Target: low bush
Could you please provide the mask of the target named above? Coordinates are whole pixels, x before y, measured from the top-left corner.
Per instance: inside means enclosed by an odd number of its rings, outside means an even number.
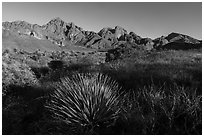
[[[3,95],[5,95],[8,91],[9,93],[9,88],[11,85],[20,86],[28,86],[37,85],[38,83],[38,81],[35,75],[29,66],[23,62],[18,61],[13,59],[8,56],[9,57],[3,57],[2,68],[2,75]]]

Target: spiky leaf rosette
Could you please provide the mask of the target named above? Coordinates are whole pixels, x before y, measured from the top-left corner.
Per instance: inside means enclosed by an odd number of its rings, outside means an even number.
[[[54,93],[51,94],[50,102],[46,106],[54,115],[54,117],[61,121],[62,121],[71,126],[79,126],[85,129],[93,130],[96,126],[110,126],[117,117],[120,111],[119,104],[119,94],[121,89],[117,83],[108,76],[101,74],[98,73],[94,74],[76,74],[70,77],[63,78],[55,84],[54,89]]]

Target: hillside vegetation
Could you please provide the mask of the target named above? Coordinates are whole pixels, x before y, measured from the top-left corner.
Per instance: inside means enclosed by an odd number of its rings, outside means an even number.
[[[133,51],[129,54],[122,54],[118,59],[101,64],[94,61],[99,59],[94,54],[83,54],[79,53],[74,56],[68,52],[54,52],[52,53],[39,51],[32,53],[17,50],[15,53],[7,51],[3,53],[3,88],[3,134],[202,134],[202,110],[201,106],[202,102],[202,77],[201,50],[181,51],[156,51],[152,52],[144,51]]]

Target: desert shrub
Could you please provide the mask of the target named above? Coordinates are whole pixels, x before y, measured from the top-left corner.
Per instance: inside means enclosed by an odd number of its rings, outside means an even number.
[[[36,67],[31,67],[31,68],[34,73],[37,79],[38,77],[38,79],[48,74],[50,70],[50,68],[48,67],[38,67],[40,68]]]
[[[92,60],[89,58],[79,58],[78,60],[74,61],[67,62],[62,60],[56,60],[50,61],[48,64],[50,69],[51,68],[48,73],[47,73],[41,77],[40,81],[55,81],[59,80],[59,79],[70,75],[70,73],[84,73],[95,72],[97,71],[96,66],[98,65],[93,64]],[[39,68],[38,67],[37,72],[34,68],[34,72],[39,76],[40,73],[39,72],[42,68],[43,67]]]
[[[18,61],[13,59],[9,57],[11,56],[5,56],[7,57],[3,57],[2,68],[2,74],[3,96],[9,90],[9,86],[11,85],[22,86],[30,86],[35,85],[39,82],[38,81],[30,67],[25,63],[23,62]]]
[[[65,63],[63,61],[59,60],[53,60],[49,62],[48,65],[50,68],[54,70],[59,69],[63,67]]]
[[[50,101],[45,105],[52,114],[54,118],[62,122],[63,122],[73,130],[77,130],[76,133],[79,134],[81,133],[86,134],[94,134],[95,130],[98,128],[111,126],[117,118],[120,111],[119,105],[119,94],[120,88],[118,84],[109,77],[101,74],[77,74],[70,77],[62,78],[59,82],[55,82],[54,91],[50,96]]]

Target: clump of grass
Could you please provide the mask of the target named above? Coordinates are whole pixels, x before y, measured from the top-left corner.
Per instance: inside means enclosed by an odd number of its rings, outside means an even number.
[[[122,130],[130,134],[201,134],[202,120],[202,96],[197,94],[195,89],[187,88],[183,86],[179,86],[175,84],[175,85],[170,88],[166,88],[165,84],[161,87],[156,86],[152,84],[141,88],[137,91],[130,91],[126,93],[121,102],[122,108],[122,114],[124,118],[123,121],[124,125]]]
[[[54,84],[54,92],[50,96],[50,101],[46,104],[46,108],[51,112],[54,118],[60,121],[65,123],[69,126],[74,130],[78,130],[77,135],[80,132],[84,134],[94,134],[94,129],[102,127],[107,127],[111,126],[118,117],[120,111],[120,107],[118,106],[119,102],[119,98],[120,88],[118,84],[113,80],[109,77],[105,75],[97,73],[98,74],[74,74],[73,76],[64,78]]]

